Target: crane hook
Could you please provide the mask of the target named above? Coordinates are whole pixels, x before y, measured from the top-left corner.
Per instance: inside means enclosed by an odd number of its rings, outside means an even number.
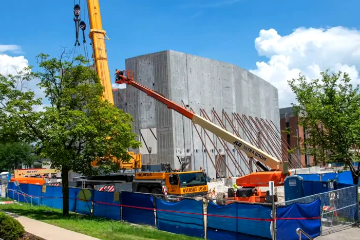
[[[75,15],[74,19],[76,31],[76,38],[75,47],[76,45],[80,46],[80,43],[78,39],[79,35],[79,23],[81,19],[80,20],[80,15],[81,11],[79,3],[78,5],[77,3],[74,7],[74,17]]]
[[[86,23],[83,21],[81,21],[79,26],[83,33],[83,43],[86,43],[85,33],[86,27]]]

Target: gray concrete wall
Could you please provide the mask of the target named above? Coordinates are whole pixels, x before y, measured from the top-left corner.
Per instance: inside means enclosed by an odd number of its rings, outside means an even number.
[[[139,56],[126,60],[126,69],[134,71],[134,79],[149,88],[154,90],[180,105],[185,104],[192,108],[199,114],[201,109],[205,109],[211,119],[216,120],[211,112],[212,108],[218,113],[224,122],[225,118],[221,114],[223,110],[232,118],[232,112],[270,120],[279,125],[278,93],[275,87],[253,74],[235,65],[170,50],[161,52]],[[190,156],[192,169],[197,170],[201,167],[207,170],[210,177],[215,177],[215,170],[198,134],[190,121],[178,113],[168,109],[164,105],[129,85],[126,89],[118,91],[115,102],[121,108],[133,115],[135,120],[134,131],[139,134],[139,129],[156,128],[157,136],[157,154],[151,154],[152,163],[170,162],[174,168],[179,168],[179,162],[176,156],[183,157]],[[231,153],[226,152],[226,148],[221,145],[217,137],[208,132],[216,147],[215,149],[206,136],[203,129],[198,127],[199,132],[203,139],[211,157],[215,162],[215,155],[226,155],[225,159],[233,175],[240,175],[231,159],[232,155],[246,173],[244,161],[235,153],[231,144],[227,144]],[[226,124],[227,129],[232,132],[230,125]],[[240,129],[241,137],[246,138]],[[231,175],[228,169],[226,175]],[[143,155],[143,160],[148,157]]]
[[[200,113],[200,108],[205,109],[211,119],[219,125],[211,111],[213,109],[217,112],[224,123],[228,123],[221,114],[223,110],[232,118],[232,112],[236,112],[245,115],[267,119],[279,124],[278,96],[277,89],[267,82],[253,74],[235,65],[192,55],[173,51],[169,51],[170,66],[171,100],[179,104],[183,102],[193,108],[196,113]],[[200,167],[207,169],[210,176],[214,176],[215,172],[209,156],[203,150],[203,145],[195,129],[191,126],[191,122],[184,118],[179,114],[173,111],[174,135],[175,151],[177,155],[183,155],[192,154],[192,166],[194,170]],[[246,167],[239,155],[234,153],[233,148],[231,144],[226,144],[231,153],[227,152],[227,148],[222,145],[217,137],[209,133],[216,146],[216,150],[202,130],[202,138],[206,140],[206,145],[210,153],[211,158],[215,161],[215,155],[226,155],[226,161],[231,171],[235,176],[240,174],[233,161],[239,162],[242,169],[246,172]],[[232,132],[230,125],[226,124],[227,129]],[[227,169],[227,175],[231,175]]]

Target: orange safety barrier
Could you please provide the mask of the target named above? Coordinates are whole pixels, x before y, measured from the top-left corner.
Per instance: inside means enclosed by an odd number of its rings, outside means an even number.
[[[32,184],[41,185],[45,184],[45,180],[42,178],[34,178],[28,177],[24,177],[22,178],[11,178],[11,182],[13,182],[17,181],[21,184]]]

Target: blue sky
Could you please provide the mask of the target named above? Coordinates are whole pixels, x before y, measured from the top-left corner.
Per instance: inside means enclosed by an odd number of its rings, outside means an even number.
[[[304,0],[300,1],[272,0],[170,0],[100,0],[103,28],[107,31],[110,41],[106,42],[107,46],[110,71],[124,68],[124,59],[140,55],[170,49],[232,63],[246,69],[257,69],[256,62],[263,62],[269,64],[271,56],[278,55],[289,56],[283,51],[264,52],[260,57],[254,42],[261,30],[275,29],[278,35],[283,36],[291,35],[298,27],[311,28],[328,28],[340,26],[348,29],[359,28],[359,17],[360,1],[356,0],[320,0],[316,1]],[[0,45],[8,45],[13,44],[21,47],[21,53],[12,51],[4,52],[10,56],[22,55],[28,60],[30,65],[37,65],[35,56],[41,52],[55,56],[59,56],[63,47],[73,48],[75,40],[75,32],[73,18],[73,12],[74,0],[19,0],[17,1],[3,1],[0,10],[0,21],[2,25],[2,36],[0,40]],[[357,62],[346,63],[339,60],[340,64],[359,66]],[[84,14],[85,0],[80,1]],[[83,14],[82,19],[88,20],[87,16]],[[315,64],[321,66],[321,59]],[[298,69],[296,65],[289,70]],[[86,35],[88,45],[90,41]]]

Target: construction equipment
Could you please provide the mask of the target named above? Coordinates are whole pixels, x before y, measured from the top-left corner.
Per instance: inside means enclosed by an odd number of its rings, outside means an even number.
[[[288,162],[284,162],[277,159],[268,154],[249,143],[229,132],[202,117],[187,109],[171,101],[160,94],[134,81],[132,71],[122,71],[116,70],[116,78],[115,82],[118,84],[125,84],[130,85],[138,89],[166,105],[168,109],[172,109],[184,116],[188,118],[194,123],[220,137],[233,145],[240,150],[246,153],[249,158],[253,158],[265,165],[271,168],[271,171],[263,172],[257,172],[241,177],[236,180],[236,184],[243,187],[236,190],[236,193],[232,200],[255,202],[266,202],[270,198],[267,198],[268,192],[261,192],[259,187],[264,186],[268,186],[269,181],[274,181],[275,186],[283,185],[285,177],[289,174],[288,167]]]
[[[58,182],[57,175],[61,173],[61,171],[56,169],[36,168],[31,168],[27,169],[15,169],[14,172],[14,177],[11,178],[10,181],[13,182],[17,181],[18,183],[29,184],[33,184],[42,185],[48,182],[52,182],[54,179],[57,183]]]
[[[124,162],[115,158],[112,159],[112,161],[116,162],[118,165],[120,170],[126,171],[124,170],[141,169],[142,167],[141,154],[136,154],[133,152],[128,152],[128,154],[132,157],[128,162]],[[92,167],[98,167],[97,162],[97,160],[95,160],[91,163]]]
[[[93,0],[91,1],[87,1],[88,13],[90,24],[90,31],[89,36],[93,50],[93,54],[94,66],[95,68],[101,83],[104,87],[104,91],[102,99],[107,101],[112,104],[114,104],[113,94],[111,84],[111,79],[108,65],[107,52],[105,44],[105,40],[109,40],[106,34],[106,30],[103,30],[101,17],[100,10],[99,0]],[[129,169],[138,167],[141,168],[141,155],[132,152],[128,152],[132,159],[128,162],[124,162],[119,159],[113,158],[113,160],[119,164],[119,169]],[[86,27],[86,23],[80,19],[80,15],[81,11],[79,3],[74,6],[74,18],[76,29],[76,41],[75,46],[80,44],[78,40],[79,28],[83,31],[83,37]],[[95,159],[91,166],[97,166],[97,161]],[[86,43],[85,38],[82,43]]]
[[[157,172],[151,172],[143,171],[134,173],[115,173],[107,175],[89,177],[77,180],[77,187],[83,187],[94,189],[98,186],[115,186],[116,191],[124,190],[124,186],[129,186],[126,184],[131,184],[130,188],[132,192],[137,192],[159,194],[167,194],[177,196],[202,196],[207,194],[208,189],[206,177],[203,171],[194,171],[184,172],[173,170],[169,164],[161,164],[161,171]]]
[[[207,194],[207,183],[203,172],[181,172],[173,171],[169,166],[161,172],[136,172],[142,168],[141,155],[132,152],[128,152],[133,158],[128,162],[123,162],[115,158],[112,161],[119,163],[119,170],[124,170],[121,172],[113,173],[108,175],[104,175],[88,177],[77,180],[77,186],[90,188],[94,189],[98,185],[113,185],[117,183],[121,183],[132,182],[132,191],[159,193],[163,193],[162,189],[166,187],[169,193],[174,195],[195,194]],[[93,0],[87,1],[90,24],[90,32],[89,36],[92,42],[93,50],[93,57],[97,73],[104,88],[103,98],[113,104],[114,102],[112,90],[106,50],[105,39],[108,39],[105,32],[102,27],[99,0]],[[83,32],[87,25],[80,20],[80,5],[76,4],[74,8],[76,31],[76,45],[79,45],[78,37],[79,35],[79,26]],[[93,168],[97,166],[97,162],[95,159],[92,163]]]
[[[39,185],[43,185],[47,182],[43,179],[45,178],[27,177],[21,177],[19,178],[11,178],[11,182],[15,182],[16,181],[21,184],[32,184]]]
[[[90,24],[90,29],[89,38],[91,39],[93,50],[93,58],[95,67],[102,85],[104,86],[104,92],[103,99],[104,99],[113,104],[114,104],[113,93],[112,91],[110,74],[108,65],[107,52],[105,44],[105,39],[109,40],[106,34],[102,27],[102,22],[101,18],[99,0],[93,0],[87,1],[88,7],[88,12]],[[74,13],[81,10],[79,5],[77,10],[74,9]]]
[[[49,176],[49,177],[53,174],[55,175],[61,172],[60,171],[60,170],[55,169],[37,168],[30,168],[28,169],[15,169],[14,172],[14,178],[30,177],[34,177],[39,176],[37,177]]]

